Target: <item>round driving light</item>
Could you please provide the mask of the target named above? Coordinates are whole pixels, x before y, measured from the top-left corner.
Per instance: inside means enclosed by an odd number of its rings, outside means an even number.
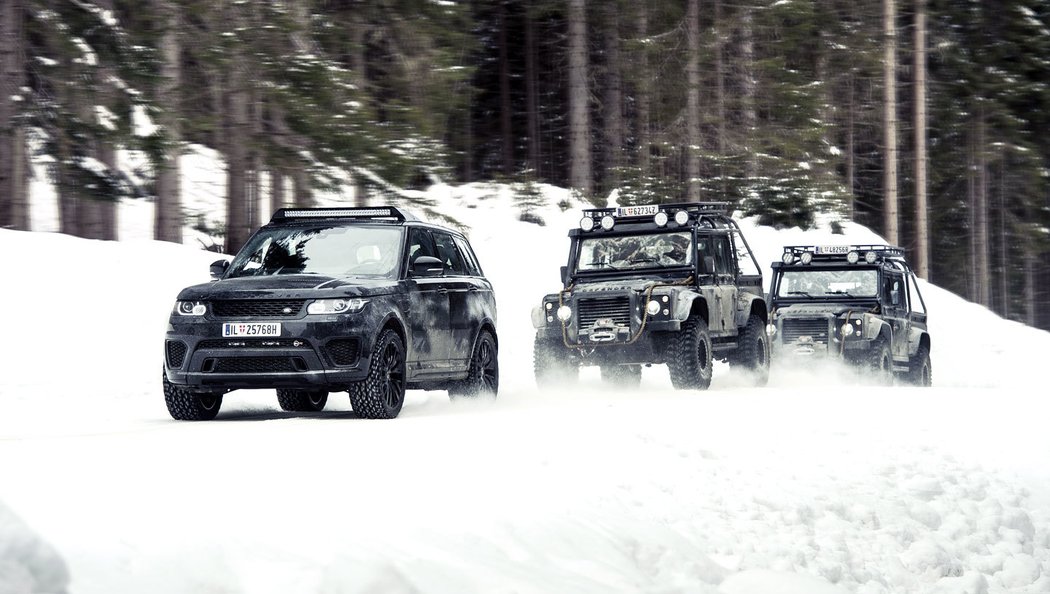
[[[877,255],[874,251],[870,251],[865,253],[865,261],[869,264],[874,264],[877,259]]]
[[[204,315],[206,309],[205,305],[201,304],[202,303],[198,303],[193,306],[192,311],[192,315],[199,316]]]
[[[654,223],[660,227],[664,227],[668,222],[668,217],[667,213],[661,211],[657,213],[654,217]]]
[[[572,310],[569,306],[563,305],[557,311],[557,315],[558,319],[564,322],[569,320],[572,314]]]
[[[848,263],[853,264],[857,263],[859,259],[859,254],[855,251],[850,251],[846,257]]]
[[[548,310],[554,309],[553,308],[553,303],[549,302],[548,301],[545,305],[545,309]]]
[[[607,215],[602,217],[600,224],[601,224],[602,229],[607,231],[612,229],[615,223],[614,219],[611,215]]]
[[[782,263],[789,265],[794,262],[794,255],[790,252],[785,252],[782,257]]]
[[[649,315],[655,315],[659,313],[661,309],[660,303],[655,300],[650,300],[646,306],[646,310]]]
[[[674,218],[675,222],[679,225],[684,225],[688,223],[689,219],[689,215],[687,211],[681,210],[676,212]]]
[[[594,220],[589,217],[585,217],[580,220],[579,225],[582,231],[591,231],[594,227]]]
[[[813,259],[813,252],[804,252],[800,258],[802,264],[807,265],[811,263]]]
[[[853,328],[850,324],[846,323],[841,328],[841,334],[844,336],[850,336],[853,332]]]

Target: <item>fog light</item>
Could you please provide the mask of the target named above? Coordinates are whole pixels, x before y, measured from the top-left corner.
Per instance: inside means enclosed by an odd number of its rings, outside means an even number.
[[[842,335],[845,337],[852,335],[853,331],[853,327],[847,323],[843,324],[840,330]]]
[[[650,300],[646,306],[646,310],[649,315],[655,315],[659,313],[661,308],[660,304],[655,300]]]
[[[564,322],[570,320],[572,313],[571,307],[564,305],[557,310],[557,315],[558,319]]]

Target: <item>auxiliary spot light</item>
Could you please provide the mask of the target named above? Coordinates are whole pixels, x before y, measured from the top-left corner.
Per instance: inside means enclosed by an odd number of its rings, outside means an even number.
[[[666,226],[668,222],[668,216],[666,212],[661,212],[657,213],[654,217],[654,222],[657,226],[662,227]]]
[[[603,230],[609,231],[613,228],[615,223],[615,219],[610,215],[606,215],[602,217],[600,224]]]
[[[679,225],[683,225],[687,224],[689,220],[689,216],[688,212],[684,210],[679,210],[681,211],[676,212],[674,218],[675,222]]]
[[[582,231],[591,231],[594,227],[594,220],[589,217],[585,217],[580,220],[579,225]]]
[[[800,260],[802,264],[807,265],[811,263],[813,259],[813,252],[805,252],[801,254]]]
[[[852,264],[856,264],[859,260],[859,253],[855,251],[850,251],[846,257],[848,263]]]

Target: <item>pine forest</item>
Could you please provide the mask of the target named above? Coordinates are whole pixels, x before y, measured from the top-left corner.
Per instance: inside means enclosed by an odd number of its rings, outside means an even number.
[[[776,227],[810,227],[821,221],[857,221],[904,248],[920,276],[1010,318],[1045,329],[1050,327],[1050,2],[1028,0],[306,0],[3,0],[0,9],[0,228],[30,230],[30,183],[39,162],[58,193],[60,231],[87,238],[117,239],[117,200],[154,201],[154,238],[180,243],[185,225],[179,157],[192,144],[220,153],[226,172],[223,250],[232,254],[269,215],[259,204],[310,206],[317,193],[350,184],[362,204],[396,200],[398,190],[483,181],[555,184],[600,204],[616,190],[621,204],[704,200],[731,202],[739,213]],[[120,151],[136,151],[148,157],[149,175],[133,175],[120,166]]]

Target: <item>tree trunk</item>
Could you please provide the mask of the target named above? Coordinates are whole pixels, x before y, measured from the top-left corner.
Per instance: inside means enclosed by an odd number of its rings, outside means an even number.
[[[977,192],[976,171],[977,167],[976,152],[976,122],[972,122],[968,136],[967,157],[967,181],[969,248],[969,262],[976,263],[978,250],[977,243]],[[969,299],[975,302],[979,301],[979,282],[977,273],[971,268],[969,272]]]
[[[1025,322],[1030,326],[1036,327],[1037,321],[1037,305],[1036,276],[1037,255],[1031,241],[1029,240],[1024,242],[1024,265],[1025,287],[1024,291],[1025,309]]]
[[[855,142],[855,93],[854,88],[855,74],[851,69],[847,81],[848,102],[846,154],[846,182],[848,190],[846,198],[847,202],[847,211],[851,221],[856,221],[856,207],[855,203],[856,189]]]
[[[19,117],[20,107],[24,102],[17,100],[22,94],[21,88],[25,85],[25,42],[23,31],[25,12],[22,0],[3,0],[0,4],[0,228],[26,230],[30,228],[26,163],[25,133]]]
[[[588,54],[586,12],[585,0],[569,0],[568,14],[569,70],[569,140],[570,165],[569,178],[570,186],[585,197],[590,198],[592,194],[592,160],[590,146],[591,128],[589,116],[588,65]]]
[[[605,31],[606,67],[606,88],[604,104],[605,169],[604,174],[606,191],[619,187],[622,172],[623,122],[622,112],[623,98],[622,87],[619,24],[619,8],[616,2],[608,2],[606,6],[604,27]]]
[[[758,174],[757,153],[757,136],[756,87],[754,60],[753,24],[752,10],[749,5],[742,8],[741,23],[742,87],[742,100],[744,132],[745,175],[748,185],[753,188]]]
[[[287,206],[287,193],[285,188],[287,175],[281,167],[272,167],[270,170],[270,207],[271,213]]]
[[[308,171],[306,170],[305,165],[301,165],[292,175],[293,179],[293,189],[295,206],[299,208],[309,208],[315,206],[312,194]],[[364,205],[364,196],[355,199],[358,205]]]
[[[178,4],[170,0],[157,0],[156,7],[159,22],[163,28],[160,41],[161,55],[160,78],[157,91],[158,103],[162,110],[157,122],[163,131],[164,146],[160,162],[156,164],[156,197],[154,223],[154,237],[158,240],[181,243],[183,239],[183,222],[180,181],[180,162],[181,134],[179,118],[179,91],[181,87],[181,66],[179,32],[181,25],[181,12]]]
[[[248,157],[246,144],[247,140],[248,118],[248,94],[243,73],[241,69],[243,62],[235,58],[229,71],[229,85],[227,97],[228,108],[225,115],[227,136],[228,140],[226,153],[227,165],[227,222],[225,250],[230,254],[236,253],[246,240],[250,232],[249,223],[249,206],[247,182]]]
[[[986,307],[991,307],[990,282],[988,205],[988,172],[985,112],[983,102],[978,109],[976,152],[977,162],[977,180],[975,212],[976,222],[976,268],[978,285],[977,302]]]
[[[699,62],[700,42],[699,19],[699,0],[688,0],[686,19],[687,51],[686,77],[687,81],[687,97],[686,112],[687,134],[685,151],[686,159],[687,197],[690,202],[699,201],[701,196],[700,183],[700,148],[701,144],[700,127],[700,69]]]
[[[884,122],[885,146],[884,193],[884,237],[892,245],[899,244],[898,221],[897,152],[896,78],[896,56],[897,34],[895,0],[883,0],[884,14]]]
[[[540,178],[540,146],[539,121],[537,109],[538,100],[537,93],[536,48],[534,30],[532,0],[526,2],[524,19],[525,41],[525,69],[527,133],[527,144],[528,166],[532,173],[533,178]]]
[[[926,0],[916,0],[915,31],[915,97],[914,101],[915,121],[915,170],[916,248],[916,271],[919,277],[930,280],[929,257],[929,239],[927,193],[926,123]]]
[[[716,99],[718,139],[717,137],[718,160],[717,173],[720,181],[721,193],[720,201],[729,199],[725,165],[727,158],[726,96],[725,87],[725,44],[723,28],[722,0],[714,0],[714,48],[716,87]]]
[[[510,72],[507,28],[508,24],[505,2],[499,1],[499,33],[498,37],[500,65],[499,69],[500,91],[500,119],[502,158],[502,171],[505,176],[512,176],[514,169],[514,142],[512,124],[512,110],[510,86]]]
[[[642,46],[638,51],[638,79],[636,92],[637,96],[637,164],[640,177],[645,180],[651,173],[650,166],[650,147],[651,143],[650,124],[650,87],[651,75],[649,71],[648,50],[648,3],[644,0],[637,2],[638,9],[637,20],[637,34]]]
[[[997,208],[999,228],[997,245],[999,260],[999,271],[1000,315],[1005,318],[1009,318],[1011,311],[1009,284],[1010,273],[1008,265],[1008,253],[1011,242],[1007,234],[1007,220],[1009,213],[1006,202],[1005,188],[1006,184],[1006,159],[1005,151],[1000,144],[1000,166]]]

